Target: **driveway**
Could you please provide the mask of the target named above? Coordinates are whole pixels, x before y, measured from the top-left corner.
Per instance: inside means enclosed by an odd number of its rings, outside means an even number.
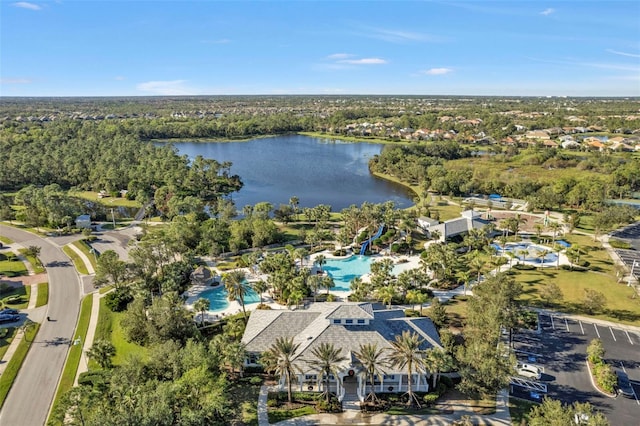
[[[22,426],[41,425],[45,423],[60,377],[75,328],[79,311],[80,297],[80,287],[78,275],[69,259],[56,244],[25,231],[0,225],[0,235],[6,236],[16,242],[26,246],[35,245],[41,247],[40,259],[47,269],[49,285],[49,302],[46,313],[53,321],[43,323],[0,412],[0,424]]]
[[[615,425],[637,424],[637,420],[640,416],[640,343],[640,335],[636,332],[627,330],[622,326],[618,327],[560,316],[540,313],[539,318],[542,333],[522,333],[515,336],[515,347],[522,358],[543,367],[543,374],[541,381],[547,383],[549,397],[568,403],[576,401],[589,402],[604,414]],[[586,358],[586,349],[590,341],[596,338],[602,339],[605,350],[605,359],[611,366],[626,370],[632,382],[638,399],[621,397],[611,398],[599,392],[593,385],[587,369]]]

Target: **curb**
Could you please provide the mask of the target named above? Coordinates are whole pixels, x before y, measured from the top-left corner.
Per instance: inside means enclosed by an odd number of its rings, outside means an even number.
[[[593,386],[598,392],[605,396],[610,398],[615,399],[617,395],[607,393],[600,389],[596,384],[594,380],[594,377],[590,367],[589,362],[587,359],[585,362],[587,366],[589,373],[590,379]]]

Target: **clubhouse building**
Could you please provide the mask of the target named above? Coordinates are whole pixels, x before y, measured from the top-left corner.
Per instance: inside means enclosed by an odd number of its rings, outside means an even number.
[[[346,360],[336,367],[337,377],[330,376],[330,391],[335,392],[341,402],[346,395],[351,399],[357,398],[362,402],[369,391],[366,374],[355,355],[359,351],[362,344],[369,343],[390,352],[392,348],[391,342],[405,331],[417,333],[423,341],[421,349],[442,348],[437,331],[429,318],[407,318],[402,309],[386,309],[382,306],[369,303],[346,302],[342,303],[312,303],[307,309],[291,311],[287,310],[254,310],[250,317],[242,341],[246,346],[248,356],[245,362],[246,366],[258,366],[260,354],[268,350],[278,337],[293,338],[295,344],[301,344],[294,358],[295,365],[300,369],[292,380],[294,390],[305,391],[324,391],[322,373],[312,368],[307,361],[315,359],[311,352],[322,343],[332,343]],[[384,366],[384,377],[376,377],[375,388],[376,392],[406,392],[410,379],[413,391],[429,391],[429,372],[414,372],[409,379],[405,370]],[[283,390],[286,386],[285,377],[281,377],[279,384]]]

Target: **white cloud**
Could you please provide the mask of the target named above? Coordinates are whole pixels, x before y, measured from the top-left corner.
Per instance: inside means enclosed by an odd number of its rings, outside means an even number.
[[[29,84],[33,82],[29,79],[25,78],[2,78],[4,79],[0,79],[0,84],[8,84],[6,85],[15,84]]]
[[[423,71],[423,74],[430,75],[443,75],[451,73],[453,70],[449,68],[446,68],[442,67],[440,68],[432,68],[428,70]]]
[[[367,65],[386,64],[387,62],[386,60],[379,58],[362,58],[360,59],[346,59],[338,61],[340,63],[348,64],[353,65]]]
[[[117,76],[113,78],[117,81],[122,81],[126,80],[126,77],[122,76]]]
[[[140,91],[155,95],[193,95],[194,91],[185,86],[186,80],[175,80],[171,81],[152,81],[140,83],[135,88]]]
[[[551,8],[548,8],[541,12],[540,13],[541,15],[548,16],[554,13],[555,13],[555,9]]]
[[[359,35],[362,36],[381,40],[394,43],[418,42],[433,41],[437,41],[437,38],[427,34],[403,30],[399,30],[361,26]]]
[[[337,53],[326,56],[328,59],[333,60],[345,59],[351,57],[355,56],[354,55],[346,53]]]
[[[629,53],[625,52],[618,51],[611,49],[607,49],[606,51],[614,54],[624,56],[636,58],[640,58],[640,54]]]
[[[13,3],[13,6],[20,8],[32,10],[37,11],[43,9],[38,5],[33,3],[27,2],[15,2],[17,3]]]

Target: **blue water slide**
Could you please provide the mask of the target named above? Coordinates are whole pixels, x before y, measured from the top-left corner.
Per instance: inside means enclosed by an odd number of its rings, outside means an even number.
[[[364,255],[370,242],[380,237],[382,234],[385,225],[381,225],[376,233],[369,239],[362,243],[360,253],[360,255]]]

